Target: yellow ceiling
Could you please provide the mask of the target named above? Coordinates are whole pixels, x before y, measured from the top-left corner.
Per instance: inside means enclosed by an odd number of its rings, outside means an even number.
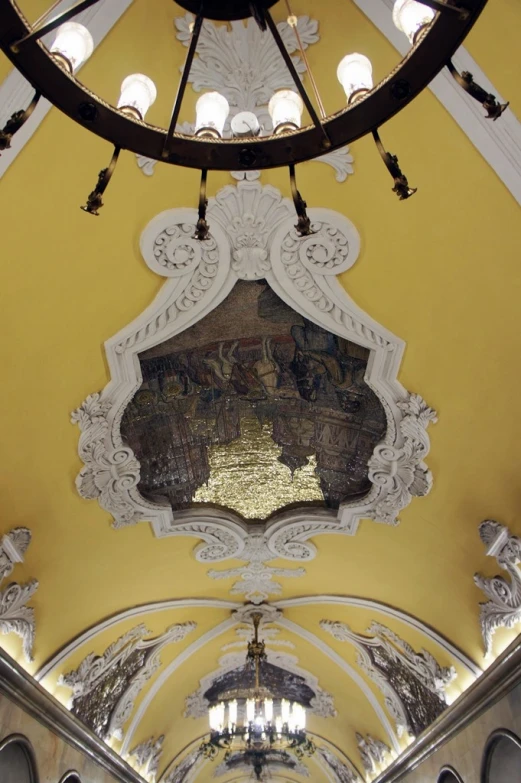
[[[356,173],[340,186],[329,168],[312,162],[299,167],[299,187],[309,204],[344,212],[358,228],[363,242],[360,260],[340,280],[356,303],[407,344],[399,378],[405,387],[422,395],[439,413],[439,423],[431,428],[433,491],[403,510],[398,528],[364,521],[355,537],[320,536],[315,541],[319,554],[300,579],[280,579],[284,598],[326,595],[365,597],[410,613],[449,639],[480,666],[485,667],[478,617],[481,594],[471,579],[476,570],[491,576],[498,568],[478,538],[478,522],[492,516],[519,533],[517,472],[518,450],[516,415],[520,381],[521,333],[519,323],[521,220],[517,203],[434,96],[427,91],[381,130],[384,142],[398,157],[418,195],[403,204],[391,193],[391,182],[369,138],[351,145]],[[136,701],[137,710],[156,681],[181,652],[230,616],[231,609],[196,605],[153,612],[144,605],[169,599],[219,599],[241,602],[229,593],[234,580],[211,580],[193,554],[196,538],[156,538],[146,523],[114,531],[97,503],[80,499],[73,482],[81,466],[77,454],[78,430],[69,423],[69,412],[109,381],[102,344],[147,307],[162,283],[143,263],[138,238],[149,221],[163,209],[196,205],[199,173],[158,165],[153,178],[144,178],[130,153],[123,155],[106,195],[101,217],[95,220],[79,210],[111,152],[108,146],[53,109],[3,178],[0,194],[3,266],[1,368],[3,522],[0,533],[25,525],[34,535],[25,560],[13,574],[18,582],[34,577],[41,583],[33,600],[37,624],[34,664],[23,664],[33,674],[63,646],[89,628],[114,615],[114,623],[74,651],[43,683],[64,702],[69,692],[57,683],[58,675],[76,668],[89,652],[101,653],[126,631],[143,621],[154,637],[176,622],[195,621],[198,627],[181,642],[169,645],[161,652],[161,666]],[[82,71],[81,79],[109,100],[116,98],[123,75],[140,70],[154,78],[160,96],[148,119],[166,125],[184,49],[172,32],[173,4],[162,0],[136,0]],[[342,102],[341,90],[333,76],[340,55],[355,48],[371,55],[375,74],[382,77],[399,59],[394,49],[353,4],[322,0],[294,0],[294,11],[319,19],[321,42],[308,51],[329,111]],[[166,733],[160,772],[206,729],[205,719],[183,718],[185,698],[198,687],[199,679],[216,669],[224,645],[236,639],[233,628],[199,648],[167,679],[139,722],[130,745]],[[283,627],[280,637],[295,645],[290,651],[335,699],[337,718],[310,717],[310,728],[337,745],[361,768],[353,732],[368,733],[391,744],[378,718],[358,686],[315,645]],[[507,0],[491,1],[467,40],[468,50],[521,116],[520,54],[516,36],[521,24],[521,8]],[[284,617],[316,636],[356,670],[355,650],[320,629],[320,619],[340,620],[361,634],[376,618],[418,649],[427,648],[442,665],[455,665],[459,676],[448,691],[454,699],[473,678],[430,637],[394,618],[361,607],[313,604],[284,609]],[[261,179],[289,195],[286,172],[264,172]],[[492,651],[496,656],[517,633],[517,628],[495,634]],[[19,638],[8,634],[1,644],[23,663]],[[232,181],[227,173],[210,174],[210,194]],[[21,6],[33,19],[47,1],[27,0]],[[141,615],[118,621],[116,614],[143,605]],[[190,89],[183,120],[190,120],[195,98]],[[358,670],[381,706],[381,692]],[[312,780],[327,780],[317,766],[310,764]],[[6,58],[1,57],[0,80],[11,70]],[[197,780],[210,780],[213,767],[206,765]],[[242,565],[239,561],[225,561],[216,570]]]

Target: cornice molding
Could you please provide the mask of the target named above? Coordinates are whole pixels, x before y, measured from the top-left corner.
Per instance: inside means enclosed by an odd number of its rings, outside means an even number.
[[[510,108],[505,111],[500,122],[494,123],[487,119],[481,106],[459,86],[445,67],[430,83],[429,88],[457,123],[475,147],[496,173],[517,201],[521,205],[521,124]],[[393,0],[353,0],[358,7],[380,31],[403,57],[410,48],[409,43],[404,35],[398,31],[392,20]],[[488,92],[493,93],[502,104],[506,101],[464,47],[460,47],[452,59],[458,71],[471,71],[475,80]]]
[[[131,4],[134,0],[101,0],[98,4],[78,15],[77,21],[87,26],[93,38],[96,48]],[[0,127],[4,126],[8,118],[16,111],[26,107],[30,102],[34,93],[33,86],[14,68],[0,86]],[[11,148],[2,153],[0,160],[0,178],[2,177],[40,125],[52,106],[46,99],[42,98],[27,123],[17,132],[12,141]],[[70,7],[70,0],[63,0],[56,10],[57,14]],[[49,36],[45,36],[43,41],[49,43]],[[51,42],[55,34],[50,33]]]
[[[71,713],[40,685],[16,662],[0,647],[0,693],[6,697],[63,740],[98,764],[121,783],[146,783],[142,777],[134,770],[116,753],[87,728]]]
[[[513,688],[521,682],[521,640],[519,636],[470,687],[451,705],[409,746],[400,755],[373,783],[393,783],[402,779],[405,774],[412,771],[442,746],[479,717],[487,710],[509,693]]]

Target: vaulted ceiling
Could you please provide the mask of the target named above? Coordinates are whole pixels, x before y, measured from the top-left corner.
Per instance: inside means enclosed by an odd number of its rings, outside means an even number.
[[[384,766],[412,741],[411,732],[402,731],[376,678],[359,662],[364,640],[385,640],[412,660],[422,649],[437,678],[449,666],[441,691],[453,702],[520,630],[499,628],[493,637],[491,654],[485,659],[478,612],[485,595],[472,581],[475,571],[490,576],[499,570],[479,535],[478,524],[490,516],[520,535],[517,416],[521,344],[519,322],[521,222],[518,203],[436,97],[428,90],[381,129],[386,146],[396,154],[418,194],[400,203],[370,138],[351,145],[354,172],[339,184],[331,167],[313,161],[298,167],[299,187],[309,205],[345,214],[359,232],[361,243],[358,261],[338,278],[350,298],[405,350],[397,366],[399,383],[437,412],[439,422],[429,422],[430,453],[424,458],[434,478],[431,491],[405,505],[395,526],[363,518],[354,535],[317,533],[311,540],[317,553],[304,564],[257,549],[257,561],[273,569],[264,601],[279,609],[263,625],[271,661],[299,673],[330,706],[330,717],[311,711],[308,728],[319,744],[354,772],[365,775],[355,733],[382,741],[391,749]],[[2,326],[2,533],[28,527],[33,539],[9,579],[22,584],[35,577],[40,584],[30,601],[36,621],[33,662],[26,661],[18,635],[2,635],[1,645],[62,702],[70,705],[75,681],[81,697],[81,675],[70,677],[92,652],[111,664],[114,643],[152,642],[135,648],[155,657],[118,729],[106,741],[135,766],[131,752],[141,743],[164,735],[157,780],[196,750],[207,729],[207,717],[190,717],[186,701],[245,647],[243,614],[233,615],[247,600],[239,589],[249,558],[232,557],[216,563],[197,558],[203,536],[162,534],[145,520],[115,528],[107,509],[79,494],[74,480],[84,464],[78,457],[79,428],[70,424],[70,413],[111,380],[104,344],[144,312],[166,282],[143,262],[139,239],[152,218],[165,210],[196,207],[199,173],[157,164],[152,177],[145,177],[131,152],[122,156],[98,219],[78,210],[112,154],[107,144],[52,109],[2,177],[0,204],[3,269]],[[125,74],[142,71],[156,82],[159,97],[147,120],[167,126],[178,70],[186,54],[172,21],[185,13],[169,0],[134,0],[81,71],[81,81],[113,102]],[[333,74],[343,53],[354,50],[367,52],[379,79],[399,61],[398,53],[355,4],[323,0],[293,0],[294,12],[318,20],[320,40],[307,50],[329,112],[345,100]],[[490,2],[464,45],[518,115],[521,111],[519,31],[521,9],[507,0]],[[313,781],[344,780],[320,755],[305,761]],[[290,195],[286,171],[266,171],[259,181]],[[210,196],[235,182],[228,173],[209,174]],[[22,8],[31,20],[45,9],[47,0],[23,0]],[[302,781],[298,769],[273,769],[274,780]],[[212,781],[218,762],[201,763],[196,781]],[[197,94],[190,88],[181,122],[191,122]],[[263,536],[261,523],[238,521],[245,534]],[[224,770],[221,783],[247,778],[248,773]],[[84,714],[99,708],[85,691]],[[1,57],[0,80],[10,74],[10,63]],[[211,528],[217,517],[205,509],[203,523]],[[222,579],[208,573],[234,570]],[[284,18],[282,7],[275,6],[277,21]],[[304,567],[298,578],[286,572]],[[240,339],[240,318],[234,328]]]

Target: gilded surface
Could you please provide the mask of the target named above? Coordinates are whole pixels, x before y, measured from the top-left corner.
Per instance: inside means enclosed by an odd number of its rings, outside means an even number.
[[[140,491],[152,500],[168,500],[175,511],[201,502],[226,507],[248,519],[264,519],[279,509],[298,504],[312,503],[336,509],[343,500],[362,496],[370,489],[367,462],[385,431],[385,414],[380,402],[364,381],[369,352],[321,328],[294,312],[264,283],[239,282],[225,301],[193,327],[139,356],[144,382],[125,412],[121,431],[136,455],[141,466]]]

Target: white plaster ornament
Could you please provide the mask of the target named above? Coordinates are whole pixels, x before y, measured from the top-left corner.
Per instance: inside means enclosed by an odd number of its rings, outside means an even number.
[[[0,632],[4,634],[16,633],[22,641],[22,648],[25,659],[29,662],[33,661],[33,650],[35,635],[35,625],[34,610],[26,604],[37,590],[39,585],[35,578],[24,584],[13,582],[9,584],[0,591]],[[13,572],[16,565],[23,562],[25,553],[31,541],[31,532],[28,528],[19,527],[11,530],[0,538],[0,583]]]
[[[521,559],[521,539],[511,534],[508,528],[493,520],[485,520],[480,524],[479,529],[480,538],[487,547],[487,555],[495,558],[500,568],[507,572],[510,577],[510,582],[500,575],[489,578],[479,574],[474,574],[474,582],[485,594],[488,600],[480,605],[480,622],[486,655],[491,652],[492,638],[496,630],[501,627],[512,628],[521,621],[521,573],[519,566]]]
[[[198,42],[196,55],[191,68],[188,80],[196,92],[209,90],[218,92],[226,98],[230,107],[230,114],[225,125],[224,137],[230,136],[230,122],[239,111],[252,111],[257,117],[263,136],[272,133],[272,124],[267,105],[273,93],[282,88],[294,88],[294,82],[271,35],[264,35],[253,19],[234,21],[229,25],[217,24],[207,19],[203,24]],[[344,182],[353,171],[353,159],[347,146],[314,159],[332,166],[337,182]],[[305,63],[297,53],[295,32],[285,21],[276,24],[297,71],[304,79],[306,71]],[[318,22],[306,16],[298,16],[297,27],[304,50],[319,41]],[[191,29],[194,19],[190,13],[174,20],[177,39],[187,47],[191,39]],[[153,175],[157,161],[141,156],[136,156],[138,165],[146,176]],[[236,180],[254,181],[260,177],[260,171],[230,172]],[[195,125],[185,122],[176,126],[176,131],[192,136]]]
[[[302,240],[296,233],[293,205],[275,188],[251,181],[223,188],[209,203],[207,214],[212,233],[208,242],[192,240],[198,212],[187,209],[167,210],[152,220],[141,236],[141,250],[147,266],[165,279],[162,289],[142,315],[107,342],[105,348],[112,379],[102,392],[91,395],[71,416],[81,429],[79,453],[84,465],[75,483],[82,498],[95,499],[112,517],[115,528],[149,520],[156,536],[191,535],[201,540],[195,550],[196,560],[210,565],[233,558],[245,564],[225,571],[210,570],[211,578],[236,578],[232,592],[258,603],[282,591],[278,579],[302,577],[305,569],[268,566],[271,559],[280,558],[296,563],[312,560],[317,551],[309,539],[321,534],[354,535],[362,518],[396,525],[400,512],[414,497],[428,493],[433,479],[424,462],[430,444],[426,429],[436,416],[418,395],[410,394],[396,381],[404,344],[355,305],[336,277],[351,268],[359,256],[360,240],[354,225],[341,214],[325,209],[308,210],[315,234]],[[275,513],[266,524],[248,525],[230,511],[196,506],[174,513],[168,502],[152,502],[139,493],[139,462],[122,438],[120,424],[126,406],[143,381],[137,354],[168,340],[193,325],[223,301],[238,280],[265,280],[279,297],[301,315],[340,336],[371,351],[365,380],[385,408],[387,431],[369,463],[370,490],[364,498],[342,503],[338,511],[309,507]]]

